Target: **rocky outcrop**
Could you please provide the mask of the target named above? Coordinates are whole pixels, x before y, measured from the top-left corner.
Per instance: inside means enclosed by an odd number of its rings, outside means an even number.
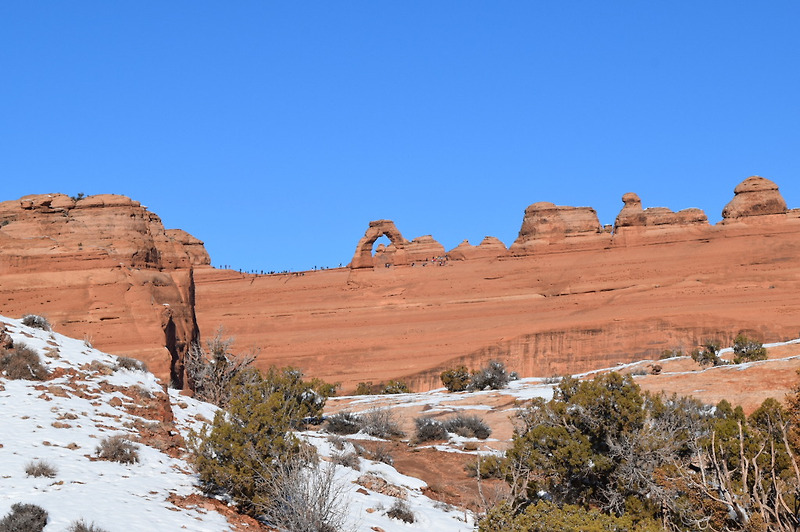
[[[445,248],[430,235],[426,235],[413,239],[406,247],[408,260],[412,262],[430,260],[445,256]]]
[[[200,241],[183,232],[166,231],[159,217],[128,197],[115,195],[98,195],[78,199],[61,194],[28,195],[19,200],[0,202],[0,311],[6,315],[45,314],[59,332],[86,339],[97,347],[113,353],[130,355],[145,361],[155,374],[178,385],[182,384],[182,360],[189,346],[199,338],[194,311],[193,265],[207,263],[207,255]]]
[[[522,226],[518,237],[509,249],[513,254],[524,254],[532,252],[538,248],[547,246],[552,244],[583,245],[601,242],[598,237],[603,238],[604,229],[599,222],[596,211],[590,207],[557,206],[549,202],[539,202],[531,205],[525,210]]]
[[[211,265],[210,257],[204,246],[204,242],[185,231],[181,229],[167,229],[166,233],[168,237],[182,246],[184,251],[189,257],[192,265],[198,266]]]
[[[451,260],[467,260],[491,258],[496,258],[506,256],[510,253],[504,244],[497,237],[486,236],[478,246],[471,245],[468,240],[462,241],[459,245],[448,252],[448,255]]]
[[[701,209],[691,208],[675,212],[663,207],[654,207],[643,209],[641,200],[636,193],[625,193],[622,198],[624,206],[615,221],[614,230],[618,231],[621,227],[652,227],[668,225],[681,226],[699,224],[708,224],[707,216]]]
[[[755,216],[782,214],[787,213],[787,205],[775,183],[765,178],[758,176],[750,176],[734,188],[734,197],[725,207],[722,212],[723,221],[733,220]]]

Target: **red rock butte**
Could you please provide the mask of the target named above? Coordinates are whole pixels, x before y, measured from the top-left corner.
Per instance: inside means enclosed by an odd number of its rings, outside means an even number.
[[[496,238],[487,237],[477,246],[465,241],[448,252],[430,234],[407,241],[391,220],[371,221],[347,268],[286,274],[252,275],[212,268],[201,241],[182,231],[164,229],[158,217],[130,199],[119,196],[97,196],[76,200],[59,194],[31,196],[0,204],[0,312],[9,316],[43,312],[60,332],[89,338],[100,349],[141,357],[161,376],[181,385],[183,353],[200,331],[208,338],[221,324],[240,350],[259,349],[258,366],[293,365],[310,375],[342,383],[345,393],[359,383],[404,379],[416,391],[440,386],[438,376],[443,369],[462,364],[474,368],[498,358],[524,377],[577,372],[652,357],[667,349],[688,352],[705,339],[716,338],[727,344],[741,331],[765,342],[796,338],[800,332],[800,306],[796,301],[800,269],[800,210],[788,209],[775,183],[754,175],[736,186],[719,224],[711,225],[700,209],[643,208],[639,196],[627,192],[614,226],[601,226],[594,208],[535,203],[526,208],[518,238],[508,248]],[[374,246],[385,234],[391,244]]]

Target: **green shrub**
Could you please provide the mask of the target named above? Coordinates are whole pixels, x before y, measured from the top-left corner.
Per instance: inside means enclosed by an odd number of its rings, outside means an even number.
[[[270,491],[280,464],[287,464],[300,457],[301,444],[290,430],[304,426],[304,420],[321,416],[326,398],[315,390],[311,384],[302,380],[302,373],[292,368],[279,369],[272,367],[264,374],[252,369],[245,370],[234,377],[231,389],[231,397],[226,410],[218,410],[209,430],[193,437],[196,469],[206,493],[226,492],[244,513],[258,515],[258,509],[269,505]]]
[[[692,351],[691,356],[692,359],[702,366],[706,366],[711,365],[715,366],[724,365],[726,362],[719,357],[720,345],[718,341],[714,340],[708,340],[703,344],[702,349],[696,349]]]
[[[479,455],[476,460],[466,465],[465,469],[468,475],[483,479],[493,478],[500,479],[505,478],[505,471],[507,464],[503,456],[496,455]]]
[[[487,388],[492,389],[501,389],[507,386],[510,379],[510,377],[506,370],[504,362],[496,361],[490,361],[488,365],[480,370],[472,374],[469,389],[475,391],[483,390]]]
[[[18,341],[11,349],[5,350],[0,350],[0,373],[4,373],[8,379],[41,380],[45,380],[48,375],[47,369],[42,363],[41,359],[37,352]]]
[[[471,438],[486,439],[491,435],[491,428],[478,417],[474,416],[457,415],[444,421],[444,426],[447,431],[451,432],[463,437]]]
[[[332,415],[327,418],[325,430],[328,432],[333,434],[346,435],[357,433],[361,430],[362,420],[355,414],[348,411],[343,411]]]
[[[441,421],[428,417],[419,417],[415,419],[416,431],[416,440],[419,442],[423,442],[437,440],[448,440],[448,434],[444,425]]]
[[[733,347],[734,357],[733,363],[738,364],[745,362],[758,361],[767,359],[767,350],[764,348],[762,343],[752,340],[751,340],[742,334],[740,334],[735,338]]]
[[[373,395],[373,388],[374,388],[373,384],[370,380],[369,382],[359,382],[353,395]]]
[[[367,411],[361,415],[361,430],[372,436],[380,438],[402,437],[404,434],[395,418],[393,412],[387,408],[380,408]]]
[[[138,446],[133,443],[124,435],[115,435],[106,438],[100,442],[96,449],[96,455],[103,460],[115,461],[124,464],[132,464],[139,461]]]
[[[107,532],[106,530],[101,528],[97,527],[94,523],[88,524],[81,518],[80,520],[73,522],[68,529],[68,532]]]
[[[678,349],[679,350],[672,350],[667,349],[663,350],[659,357],[660,360],[683,356],[683,354],[682,350]]]
[[[415,515],[411,510],[407,502],[401,499],[397,499],[391,508],[385,513],[388,517],[406,522],[407,523],[415,523]]]
[[[448,391],[453,392],[466,391],[471,381],[471,376],[466,366],[462,366],[444,371],[440,374],[440,379]]]
[[[117,362],[114,368],[115,371],[122,369],[133,371],[147,372],[147,367],[145,363],[136,359],[130,357],[124,356],[117,356]]]
[[[394,380],[390,380],[386,385],[381,388],[380,394],[393,394],[410,393],[410,389],[408,387],[405,382],[401,381]]]
[[[478,528],[479,532],[657,532],[663,529],[651,520],[634,521],[630,516],[616,517],[601,513],[599,511],[568,504],[561,506],[545,501],[539,501],[535,504],[529,505],[524,512],[515,515],[509,503],[503,503],[494,507],[480,520]]]
[[[43,316],[31,314],[23,315],[22,324],[26,326],[36,328],[47,331],[51,331],[51,325],[47,319]]]
[[[5,516],[0,521],[0,532],[41,532],[47,524],[48,520],[48,515],[47,511],[37,505],[20,503],[16,503],[11,506],[11,512]]]
[[[41,460],[30,461],[26,466],[25,471],[26,475],[34,477],[39,477],[54,478],[57,473],[57,469],[48,462]]]

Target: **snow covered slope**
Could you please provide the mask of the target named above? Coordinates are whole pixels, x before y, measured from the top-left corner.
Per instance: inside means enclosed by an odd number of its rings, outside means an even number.
[[[0,326],[4,325],[15,345],[24,344],[39,353],[51,376],[45,381],[10,380],[0,375],[0,517],[8,513],[13,503],[29,503],[41,506],[50,514],[46,532],[62,532],[79,519],[108,531],[164,530],[217,531],[249,529],[241,522],[228,523],[224,505],[203,503],[197,480],[185,458],[185,452],[174,428],[184,434],[214,417],[214,407],[166,389],[152,374],[140,370],[119,368],[119,359],[91,348],[87,343],[54,333],[24,326],[20,321],[0,316]],[[428,530],[462,532],[474,530],[473,515],[432,500],[422,494],[424,482],[401,474],[388,465],[359,458],[360,471],[337,464],[335,477],[343,484],[348,512],[348,529],[362,531]],[[131,464],[100,460],[94,451],[103,439],[116,434],[126,435],[139,446],[139,462]],[[404,497],[416,519],[409,524],[385,515],[398,496]],[[25,469],[30,463],[43,460],[58,470],[52,478],[27,476]],[[326,436],[310,431],[302,435],[317,447],[322,457],[329,457],[334,453]],[[379,487],[392,486],[391,494]]]

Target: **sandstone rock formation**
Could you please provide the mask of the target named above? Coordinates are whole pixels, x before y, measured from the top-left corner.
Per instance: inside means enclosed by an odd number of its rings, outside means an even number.
[[[407,244],[406,248],[408,260],[412,262],[430,260],[437,257],[443,257],[445,254],[445,248],[430,235],[426,235],[414,239]]]
[[[292,365],[313,376],[341,382],[346,393],[359,382],[403,378],[415,389],[438,388],[441,369],[464,364],[474,369],[497,357],[524,376],[545,376],[583,371],[657,356],[665,349],[690,351],[704,340],[715,337],[728,346],[742,329],[763,342],[796,338],[800,311],[795,295],[800,288],[800,211],[790,211],[781,216],[763,216],[763,224],[707,224],[699,211],[646,210],[640,226],[622,225],[616,233],[601,229],[593,210],[534,203],[527,211],[513,255],[469,256],[474,247],[464,243],[451,251],[447,267],[435,268],[373,268],[370,259],[357,271],[359,283],[349,284],[351,270],[328,270],[299,277],[271,276],[248,277],[204,268],[196,270],[198,319],[202,330],[212,330],[222,323],[242,347],[261,347],[260,366]],[[357,249],[368,254],[381,227],[371,227]],[[629,210],[638,206],[635,197],[627,196]]]
[[[735,196],[723,209],[722,214],[724,220],[735,219],[774,214],[783,214],[787,212],[787,205],[779,191],[778,187],[774,182],[759,176],[751,176],[739,184],[734,190]]]
[[[0,203],[0,311],[6,315],[45,314],[59,332],[86,339],[106,351],[134,356],[145,361],[154,373],[179,385],[182,381],[182,363],[185,352],[198,337],[194,306],[193,264],[204,264],[208,257],[199,241],[184,232],[166,232],[158,216],[127,197],[115,195],[99,195],[79,199],[60,194],[29,195],[17,200]]]
[[[408,263],[405,247],[407,242],[391,220],[379,220],[375,221],[371,221],[365,234],[359,242],[350,265],[351,269],[373,268],[375,264],[373,257],[372,247],[376,240],[382,236],[387,236],[393,246],[392,257],[392,264],[399,265],[404,265]]]
[[[600,227],[595,210],[538,203],[527,208],[519,237],[510,250],[489,236],[478,247],[463,243],[450,252],[445,267],[412,268],[410,259],[418,250],[439,257],[441,246],[427,235],[409,243],[389,220],[373,221],[356,249],[350,269],[254,276],[209,267],[202,244],[180,232],[164,230],[159,218],[128,198],[107,196],[74,200],[64,195],[34,196],[0,204],[0,312],[16,316],[26,313],[46,314],[59,331],[85,338],[104,350],[140,356],[159,374],[181,380],[181,354],[196,335],[192,313],[193,303],[201,330],[214,331],[222,324],[241,350],[260,348],[259,367],[294,365],[309,375],[343,383],[346,392],[360,382],[404,378],[416,389],[437,387],[440,370],[463,363],[474,369],[497,357],[524,376],[572,373],[659,355],[664,348],[689,351],[704,339],[716,337],[726,344],[742,329],[763,342],[796,338],[800,311],[795,295],[800,288],[800,210],[786,211],[776,187],[761,178],[750,178],[740,185],[725,222],[710,227],[699,210],[642,209],[636,195],[627,195],[615,232]],[[371,253],[376,240],[385,234],[391,243]],[[394,268],[373,267],[389,257]]]
[[[624,206],[615,221],[614,230],[616,231],[623,227],[646,227],[668,225],[674,225],[678,226],[696,224],[708,224],[707,216],[701,209],[691,208],[675,212],[663,207],[653,207],[643,210],[641,200],[636,193],[625,193],[622,198]]]
[[[537,202],[526,208],[521,229],[518,237],[509,249],[513,254],[524,254],[532,252],[539,248],[554,244],[581,245],[597,243],[608,240],[604,235],[604,230],[600,223],[595,210],[590,207],[557,206],[549,202]]]
[[[182,245],[184,250],[189,257],[192,264],[198,266],[211,264],[210,257],[204,246],[204,242],[196,238],[187,232],[181,229],[168,229],[165,234],[174,241]]]
[[[465,260],[506,257],[509,253],[504,243],[495,237],[486,236],[478,246],[471,245],[468,240],[462,241],[459,245],[448,252],[449,258],[453,260]]]

